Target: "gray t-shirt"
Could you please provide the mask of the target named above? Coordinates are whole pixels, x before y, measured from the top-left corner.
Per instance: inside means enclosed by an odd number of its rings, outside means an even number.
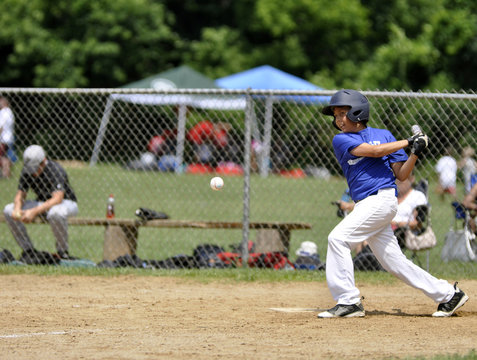
[[[64,191],[64,199],[75,201],[78,201],[69,183],[67,174],[61,165],[53,161],[48,160],[46,165],[41,174],[37,177],[27,174],[24,170],[21,172],[18,189],[27,192],[31,188],[37,196],[37,201],[46,201],[51,198],[53,193],[56,191]]]

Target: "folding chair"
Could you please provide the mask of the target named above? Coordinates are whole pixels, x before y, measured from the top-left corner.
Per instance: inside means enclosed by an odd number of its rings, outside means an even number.
[[[416,206],[415,210],[417,211],[416,219],[418,223],[417,235],[424,233],[427,229],[431,227],[431,222],[430,217],[431,207],[429,203],[425,205]],[[429,272],[430,254],[430,249],[434,247],[437,243],[436,240],[432,246],[426,246],[422,248],[418,249],[407,249],[412,252],[411,259],[412,261],[416,261],[421,268],[422,265],[418,255],[419,252],[424,251],[426,252],[426,268]],[[427,179],[421,179],[414,187],[415,190],[420,191],[426,196],[426,200],[428,201],[428,189],[429,187]],[[433,238],[435,239],[432,228],[428,231],[432,231]],[[406,243],[406,239],[404,237],[404,243]]]
[[[452,205],[455,214],[452,221],[450,228],[445,238],[445,242],[441,254],[441,259],[445,262],[456,260],[466,262],[473,261],[477,261],[477,247],[475,243],[475,235],[472,231],[469,224],[470,214],[468,210],[460,203],[455,201]],[[459,228],[459,223],[461,223],[461,228]]]

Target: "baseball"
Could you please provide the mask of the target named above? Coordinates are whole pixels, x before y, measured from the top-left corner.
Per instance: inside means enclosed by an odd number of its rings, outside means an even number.
[[[224,182],[222,178],[220,177],[215,177],[211,179],[210,183],[210,187],[214,190],[220,190],[223,188],[224,184]]]

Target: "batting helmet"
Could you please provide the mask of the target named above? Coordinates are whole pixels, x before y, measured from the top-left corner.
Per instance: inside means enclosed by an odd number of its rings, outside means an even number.
[[[330,104],[322,109],[322,113],[326,115],[334,116],[333,107],[340,106],[349,106],[352,108],[348,111],[347,116],[351,121],[356,122],[360,122],[362,121],[367,122],[369,118],[369,101],[364,95],[359,92],[355,90],[344,89],[337,92],[333,95],[330,101]],[[336,123],[334,118],[333,124],[336,128],[340,130],[336,124]]]

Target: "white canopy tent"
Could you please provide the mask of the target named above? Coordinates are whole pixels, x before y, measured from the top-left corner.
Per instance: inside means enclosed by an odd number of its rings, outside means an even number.
[[[113,107],[115,102],[120,101],[143,105],[155,106],[170,105],[177,105],[179,108],[177,121],[178,125],[177,145],[176,154],[179,163],[183,163],[186,126],[186,116],[188,107],[203,109],[226,110],[240,110],[245,111],[246,103],[245,97],[229,96],[218,97],[216,96],[212,97],[203,95],[173,94],[111,94],[107,101],[98,132],[90,162],[90,166],[95,166],[98,160],[102,145]]]

